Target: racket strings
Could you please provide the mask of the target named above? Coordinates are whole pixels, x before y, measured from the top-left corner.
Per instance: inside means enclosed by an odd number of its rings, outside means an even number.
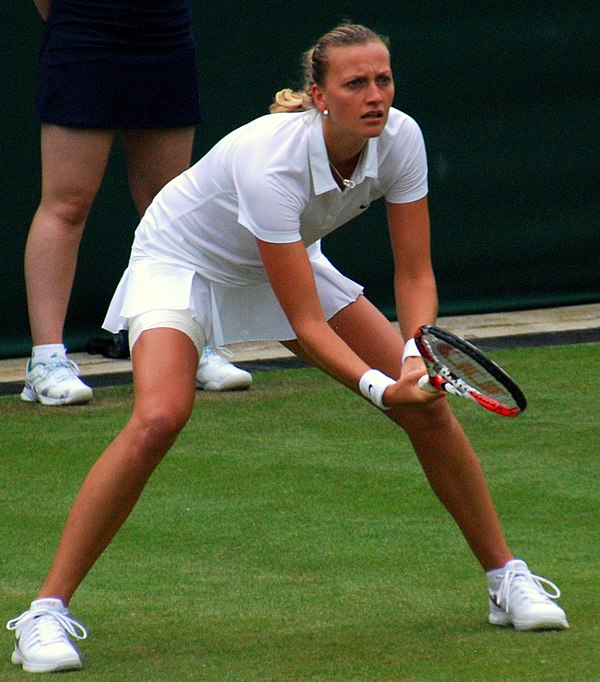
[[[469,356],[463,354],[459,351],[453,349],[453,353],[445,359],[450,371],[462,384],[469,389],[474,390],[483,395],[503,402],[512,406],[516,406],[516,402],[511,394],[501,382],[479,365],[473,362]]]

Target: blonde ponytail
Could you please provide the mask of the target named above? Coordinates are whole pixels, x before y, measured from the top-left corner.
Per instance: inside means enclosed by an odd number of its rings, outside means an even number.
[[[290,88],[284,88],[275,94],[274,101],[269,108],[270,113],[285,113],[302,111],[314,108],[312,98],[306,92],[300,91],[294,91]]]

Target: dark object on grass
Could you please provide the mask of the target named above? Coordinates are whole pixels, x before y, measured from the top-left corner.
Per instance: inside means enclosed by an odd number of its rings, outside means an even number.
[[[105,337],[99,338],[92,338],[85,345],[84,349],[87,353],[94,354],[99,354],[111,359],[129,359],[130,355],[127,330],[122,330],[110,338]]]

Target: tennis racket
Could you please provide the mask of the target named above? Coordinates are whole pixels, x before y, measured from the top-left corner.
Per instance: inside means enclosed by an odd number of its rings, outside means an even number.
[[[422,376],[418,383],[423,390],[434,391],[443,391],[473,401],[486,409],[503,416],[511,417],[519,415],[526,408],[527,402],[523,393],[506,372],[474,345],[451,332],[431,325],[419,327],[414,339],[427,367],[428,375]]]

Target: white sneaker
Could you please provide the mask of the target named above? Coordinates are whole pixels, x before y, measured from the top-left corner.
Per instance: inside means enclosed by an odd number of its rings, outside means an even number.
[[[30,609],[7,623],[7,630],[15,631],[16,642],[12,657],[12,664],[22,665],[23,670],[34,673],[54,672],[72,670],[81,668],[82,662],[78,651],[69,639],[68,635],[78,639],[84,639],[88,636],[86,629],[69,615],[69,611],[58,598],[42,598],[32,602]]]
[[[237,367],[220,356],[209,346],[205,346],[202,353],[196,377],[196,384],[198,388],[210,391],[223,391],[244,389],[249,387],[252,383],[252,375],[248,372]]]
[[[519,630],[565,629],[569,627],[565,612],[553,600],[560,598],[560,590],[554,583],[542,577],[533,575],[524,561],[517,559],[512,559],[502,569],[488,573],[489,603],[490,607],[489,622],[494,625],[511,626]],[[553,593],[546,591],[544,585],[548,586]]]
[[[75,363],[63,356],[50,363],[37,363],[31,366],[31,358],[27,364],[25,386],[21,394],[21,400],[29,402],[34,402],[38,401],[42,404],[55,406],[62,405],[88,403],[92,397],[92,389],[79,379],[79,369]]]

